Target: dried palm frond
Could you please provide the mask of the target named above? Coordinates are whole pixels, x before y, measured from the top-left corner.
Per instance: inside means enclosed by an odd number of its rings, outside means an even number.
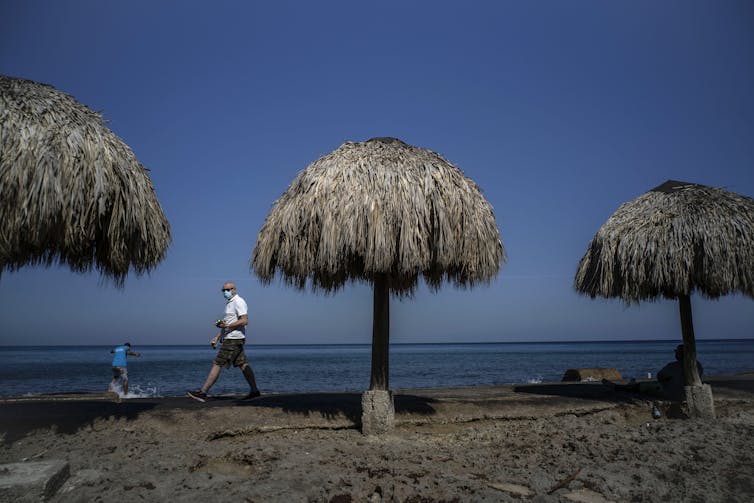
[[[478,282],[487,282],[496,275],[506,256],[492,208],[475,183],[437,153],[412,146],[393,138],[375,138],[364,142],[347,142],[331,153],[317,160],[299,174],[288,189],[275,203],[258,235],[251,262],[254,271],[265,282],[271,281],[278,269],[287,282],[303,289],[309,279],[314,290],[335,291],[347,281],[362,280],[373,283],[376,274],[387,274],[390,292],[399,295],[412,294],[420,274],[431,288],[438,288],[445,278],[458,286],[472,286]]]
[[[130,269],[139,274],[149,270],[162,260],[171,241],[170,227],[157,199],[146,169],[140,164],[129,147],[105,126],[101,115],[80,104],[72,97],[48,85],[0,75],[0,270],[15,270],[25,265],[61,263],[78,272],[87,271],[94,267],[121,286]]]
[[[575,279],[575,289],[591,296],[616,297],[630,303],[658,297],[675,298],[696,291],[712,299],[735,291],[754,298],[754,199],[721,189],[671,180],[622,205],[597,232],[580,262]]]

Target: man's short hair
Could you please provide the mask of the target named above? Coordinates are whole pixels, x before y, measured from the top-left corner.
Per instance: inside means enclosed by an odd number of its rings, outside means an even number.
[[[131,347],[131,343],[129,342],[125,342],[124,345],[125,346]]]

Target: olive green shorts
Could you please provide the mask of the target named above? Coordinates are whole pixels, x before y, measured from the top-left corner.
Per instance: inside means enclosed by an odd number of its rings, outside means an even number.
[[[126,367],[112,367],[113,375],[113,379],[121,378],[124,380],[128,380],[128,376],[127,369]]]
[[[214,364],[222,367],[229,368],[231,364],[236,367],[239,367],[247,363],[247,359],[243,347],[246,339],[226,339],[223,340],[221,347],[214,360]]]

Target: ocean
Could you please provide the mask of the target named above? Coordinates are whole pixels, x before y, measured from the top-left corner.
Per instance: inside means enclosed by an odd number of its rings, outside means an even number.
[[[645,378],[672,360],[677,340],[656,341],[414,344],[393,344],[390,349],[390,389],[558,382],[569,367],[616,367],[624,378]],[[250,343],[245,348],[262,393],[361,391],[369,387],[371,345],[257,345]],[[0,346],[0,397],[58,393],[102,392],[106,390],[112,377],[110,346]],[[206,377],[215,353],[209,346],[183,345],[179,346],[148,345],[133,347],[142,357],[128,359],[130,397],[181,396],[189,389],[199,389]],[[739,340],[697,340],[698,358],[708,376],[732,374],[754,370],[754,339]],[[239,369],[224,369],[211,394],[245,394],[247,386]]]

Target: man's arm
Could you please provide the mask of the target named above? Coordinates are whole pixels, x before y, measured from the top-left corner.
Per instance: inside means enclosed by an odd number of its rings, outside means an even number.
[[[232,330],[236,328],[247,326],[248,322],[248,314],[243,314],[238,317],[237,321],[230,323],[223,323],[223,328]]]
[[[136,352],[132,351],[129,349],[130,350],[126,350],[126,354],[129,355],[137,357],[140,357],[140,354]]]
[[[217,343],[220,339],[222,336],[223,332],[222,327],[221,329],[210,341],[211,344],[217,344]]]

